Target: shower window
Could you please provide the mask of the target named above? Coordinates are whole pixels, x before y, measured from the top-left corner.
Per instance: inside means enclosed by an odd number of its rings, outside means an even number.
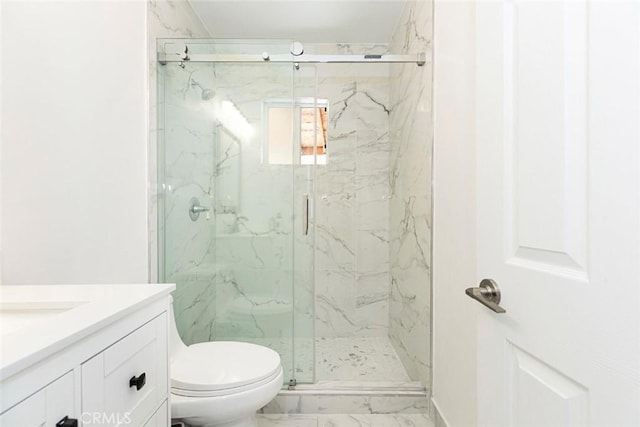
[[[263,155],[263,162],[270,164],[326,164],[327,158],[327,121],[328,99],[298,99],[296,100],[269,100],[265,102],[265,133]]]

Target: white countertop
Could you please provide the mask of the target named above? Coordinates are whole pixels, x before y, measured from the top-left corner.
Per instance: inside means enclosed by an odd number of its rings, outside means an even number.
[[[32,285],[0,286],[0,381],[7,378],[127,315],[148,303],[166,296],[175,289],[175,284],[120,284],[116,285]]]

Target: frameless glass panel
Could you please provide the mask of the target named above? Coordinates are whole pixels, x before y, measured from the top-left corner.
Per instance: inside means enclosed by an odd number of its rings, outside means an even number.
[[[264,345],[280,352],[287,381],[295,377],[293,370],[293,250],[294,231],[293,217],[296,206],[293,193],[293,165],[263,163],[261,150],[264,122],[262,106],[263,100],[274,96],[292,98],[292,64],[260,64],[216,63],[213,90],[243,116],[250,129],[244,137],[240,138],[239,207],[216,211],[215,251],[218,265],[222,273],[216,283],[217,294],[216,307],[215,338],[219,340],[240,340]]]
[[[179,65],[175,63],[159,67],[159,107],[158,114],[159,130],[158,159],[159,181],[159,238],[161,259],[159,264],[161,280],[178,284],[174,295],[174,308],[178,328],[183,340],[188,344],[214,339],[212,328],[215,318],[216,290],[214,284],[219,273],[215,255],[212,250],[215,239],[214,192],[213,166],[216,158],[216,125],[208,111],[209,84],[213,73],[213,65],[204,63]],[[196,214],[195,207],[210,210]]]
[[[299,382],[313,382],[313,238],[312,215],[313,166],[303,166],[298,162],[264,162],[263,151],[267,117],[264,110],[265,101],[272,99],[286,100],[289,111],[297,95],[294,85],[294,65],[287,63],[170,63],[160,69],[164,102],[159,111],[162,123],[160,165],[162,187],[160,223],[164,250],[163,274],[165,282],[176,282],[175,311],[180,334],[187,344],[203,341],[230,340],[251,342],[267,346],[280,353],[286,380],[295,379]],[[246,43],[164,40],[160,50],[181,52],[186,43],[189,53],[288,53],[290,43]],[[283,122],[281,131],[291,139],[297,119],[292,115]],[[289,159],[300,158],[300,146],[283,150],[280,155]],[[315,72],[311,69],[310,78],[304,81],[312,91],[315,87]]]

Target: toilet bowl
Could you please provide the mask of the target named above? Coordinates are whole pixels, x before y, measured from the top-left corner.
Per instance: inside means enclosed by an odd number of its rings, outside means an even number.
[[[283,373],[278,353],[266,347],[242,342],[207,342],[186,346],[179,337],[171,307],[170,344],[171,418],[194,426],[241,427],[256,427],[256,411],[273,399],[283,385]]]

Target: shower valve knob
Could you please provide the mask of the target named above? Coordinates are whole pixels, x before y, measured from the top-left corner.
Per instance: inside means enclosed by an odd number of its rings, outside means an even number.
[[[199,217],[201,213],[206,213],[207,219],[210,218],[209,214],[210,208],[200,205],[199,200],[194,196],[190,201],[189,213],[189,217],[190,217],[192,221],[196,221]]]

